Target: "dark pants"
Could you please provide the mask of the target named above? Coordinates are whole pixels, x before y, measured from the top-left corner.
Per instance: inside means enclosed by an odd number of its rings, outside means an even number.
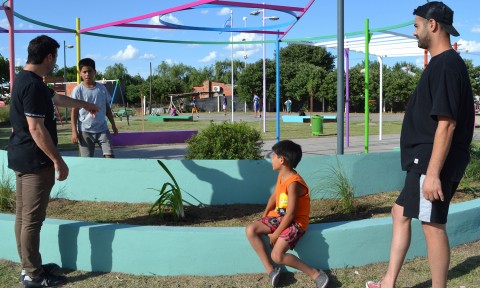
[[[41,227],[45,218],[51,190],[55,182],[55,171],[53,165],[34,173],[26,173],[16,172],[16,211],[15,232],[18,252],[23,268],[30,277],[35,278],[43,273],[41,254],[39,250],[40,246],[40,235]]]

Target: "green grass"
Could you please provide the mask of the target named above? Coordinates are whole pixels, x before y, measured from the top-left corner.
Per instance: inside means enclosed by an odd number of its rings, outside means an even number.
[[[228,276],[168,276],[164,277],[158,276],[141,276],[118,273],[90,272],[79,271],[67,271],[68,284],[62,287],[90,288],[95,287],[132,287],[141,288],[160,287],[164,288],[175,287],[246,288],[261,287],[271,287],[268,282],[268,276],[264,274],[240,274]],[[463,287],[470,288],[479,287],[480,271],[480,257],[478,253],[480,249],[480,241],[461,245],[452,249],[452,255],[448,278],[447,287]],[[329,288],[344,287],[364,287],[366,281],[379,279],[387,269],[387,263],[379,263],[356,267],[347,267],[343,269],[333,269],[326,272],[330,278]],[[397,287],[404,287],[427,288],[431,286],[428,263],[425,257],[419,257],[405,262],[398,278]],[[21,268],[19,264],[8,261],[0,260],[0,288],[19,287],[18,280],[19,273]],[[312,282],[305,274],[287,272],[281,274],[280,287],[302,288],[315,287]]]

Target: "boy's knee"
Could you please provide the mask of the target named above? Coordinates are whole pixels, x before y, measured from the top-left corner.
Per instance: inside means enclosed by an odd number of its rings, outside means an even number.
[[[245,232],[248,238],[250,238],[250,237],[255,235],[256,234],[254,225],[252,224],[254,223],[250,224],[245,228]]]
[[[271,260],[277,264],[283,264],[283,259],[285,255],[284,253],[280,251],[272,250],[271,255]]]

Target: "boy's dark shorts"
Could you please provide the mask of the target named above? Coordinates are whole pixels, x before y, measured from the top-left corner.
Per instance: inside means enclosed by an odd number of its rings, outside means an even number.
[[[444,201],[439,200],[431,202],[425,199],[422,191],[422,187],[425,175],[415,172],[407,172],[405,180],[405,185],[395,203],[404,208],[404,212],[403,216],[411,218],[415,218],[425,222],[440,224],[445,224],[447,221],[448,213],[450,202],[458,186],[459,182],[450,181],[441,179],[442,191],[444,195]]]
[[[279,237],[284,239],[288,243],[291,250],[293,250],[296,245],[300,239],[305,233],[306,231],[302,228],[296,223],[292,221],[292,224],[282,231]],[[262,218],[258,220],[270,228],[271,234],[277,229],[283,218],[283,216],[277,217],[267,217]]]

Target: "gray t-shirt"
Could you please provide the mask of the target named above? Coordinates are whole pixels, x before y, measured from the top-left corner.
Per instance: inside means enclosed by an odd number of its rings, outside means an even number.
[[[96,83],[95,87],[91,88],[87,87],[81,83],[73,89],[71,96],[72,98],[81,100],[96,104],[100,107],[100,111],[96,112],[95,117],[94,117],[86,110],[82,108],[79,111],[77,127],[79,131],[82,131],[92,133],[99,133],[107,131],[108,127],[106,121],[106,108],[110,101],[111,97],[104,85]]]

